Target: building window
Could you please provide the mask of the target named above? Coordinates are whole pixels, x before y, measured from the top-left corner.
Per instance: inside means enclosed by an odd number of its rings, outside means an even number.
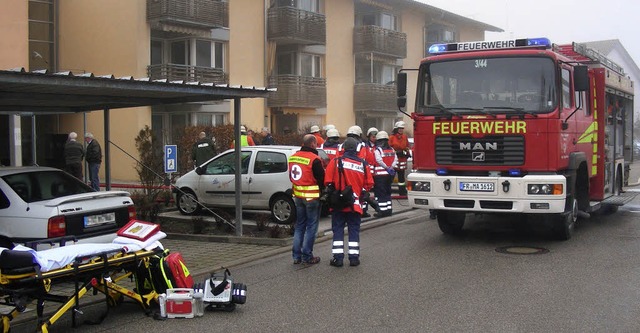
[[[170,63],[175,64],[188,65],[189,53],[188,41],[183,40],[181,41],[177,41],[171,42],[170,51]]]
[[[196,66],[218,68],[222,69],[224,61],[223,56],[223,43],[206,40],[202,40],[198,39],[200,40],[196,40],[196,57],[195,62]]]
[[[455,28],[438,24],[433,24],[427,27],[426,26],[425,41],[425,55],[427,55],[427,51],[431,45],[439,43],[450,43],[457,42],[457,34]]]
[[[375,62],[361,60],[356,63],[356,83],[373,83],[385,85],[393,83],[395,81],[395,77],[398,71],[398,67],[396,66]]]
[[[400,30],[399,23],[398,25],[399,20],[398,16],[390,13],[378,12],[380,13],[369,13],[360,15],[356,17],[356,21],[357,25],[362,26],[377,26],[386,29],[396,31]]]
[[[272,5],[274,4],[278,7],[290,7],[311,12],[320,13],[320,0],[272,0]]]
[[[46,69],[50,71],[54,71],[55,59],[55,43],[54,0],[31,0],[29,3],[29,46],[30,59],[29,64],[30,70]]]
[[[280,75],[298,75],[308,77],[322,77],[322,56],[306,53],[286,52],[288,53],[282,53],[277,56],[277,73]]]
[[[159,40],[151,40],[151,64],[154,65],[158,65],[163,63],[163,41]]]

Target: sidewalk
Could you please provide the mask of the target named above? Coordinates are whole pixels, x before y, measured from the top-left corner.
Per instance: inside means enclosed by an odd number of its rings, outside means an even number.
[[[208,275],[214,271],[220,271],[221,267],[229,268],[277,254],[291,251],[292,237],[280,239],[227,236],[185,235],[171,235],[161,241],[164,246],[174,252],[181,252],[191,272],[196,277]],[[361,231],[378,226],[395,222],[406,218],[410,213],[417,212],[409,207],[406,199],[393,199],[393,215],[388,217],[380,218],[371,217],[362,219]],[[332,239],[331,222],[330,217],[320,218],[319,225],[317,243]],[[184,218],[191,221],[191,217],[180,216],[180,212],[169,212],[164,215],[173,218]],[[245,219],[243,225],[249,225],[255,222]]]

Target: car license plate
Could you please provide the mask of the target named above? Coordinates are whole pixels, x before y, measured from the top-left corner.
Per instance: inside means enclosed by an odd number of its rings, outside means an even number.
[[[489,192],[493,192],[494,190],[494,183],[480,182],[460,182],[460,190],[463,191]]]
[[[115,223],[116,219],[115,216],[115,212],[110,212],[112,213],[98,214],[99,215],[85,216],[84,219],[84,226],[85,228],[111,223]]]

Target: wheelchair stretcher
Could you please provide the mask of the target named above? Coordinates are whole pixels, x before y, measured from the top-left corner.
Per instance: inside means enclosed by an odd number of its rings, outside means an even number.
[[[152,301],[157,301],[158,295],[153,289],[143,294],[123,286],[122,281],[137,279],[136,272],[139,267],[148,267],[150,257],[161,254],[163,250],[161,246],[148,250],[139,246],[135,252],[124,244],[105,244],[106,250],[101,250],[99,245],[90,253],[86,251],[57,267],[44,271],[34,258],[41,252],[4,249],[0,254],[0,304],[9,307],[9,311],[1,315],[0,332],[9,333],[10,322],[27,309],[28,305],[35,303],[37,319],[37,330],[47,333],[49,328],[67,312],[71,310],[72,325],[76,328],[76,314],[80,312],[80,299],[93,289],[93,294],[104,293],[107,306],[114,306],[120,303],[125,296],[137,302],[148,315],[151,311]],[[53,313],[44,315],[45,302],[52,302],[61,304]],[[66,293],[51,290],[64,288],[52,288],[64,284],[73,284],[74,288]],[[75,244],[59,248],[73,254]]]

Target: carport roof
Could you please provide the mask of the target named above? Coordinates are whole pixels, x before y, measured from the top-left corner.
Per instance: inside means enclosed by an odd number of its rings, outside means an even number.
[[[208,83],[159,80],[152,80],[148,78],[116,77],[112,75],[96,76],[91,73],[76,75],[70,72],[49,73],[45,71],[26,72],[23,67],[9,70],[0,70],[0,114],[19,114],[74,113],[98,110],[181,103],[198,102],[239,98],[252,98],[267,97],[268,93],[276,90],[266,88],[223,85]]]

